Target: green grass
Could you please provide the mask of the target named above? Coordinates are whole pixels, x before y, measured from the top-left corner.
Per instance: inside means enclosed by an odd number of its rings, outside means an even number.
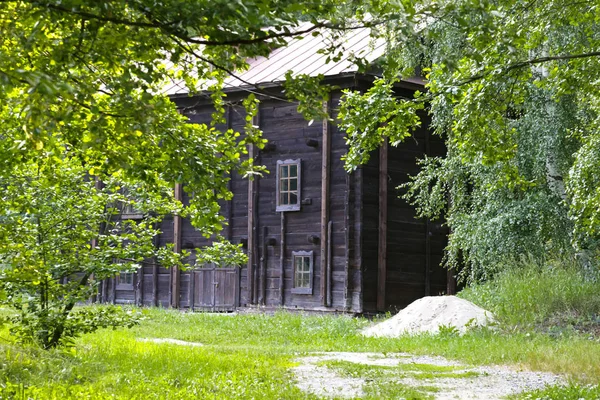
[[[251,314],[234,316],[184,313],[165,310],[143,310],[147,319],[139,326],[129,330],[105,330],[79,338],[72,349],[48,351],[12,344],[5,330],[0,339],[0,397],[9,398],[18,396],[19,390],[23,398],[46,399],[185,399],[189,398],[274,399],[280,398],[309,399],[316,397],[302,392],[294,386],[290,370],[298,356],[314,351],[341,351],[404,352],[441,355],[471,364],[519,364],[532,369],[566,373],[584,382],[597,382],[600,376],[600,343],[577,336],[557,338],[537,333],[519,333],[509,334],[485,330],[475,331],[461,337],[449,336],[445,337],[423,336],[396,339],[364,338],[357,333],[369,324],[369,320],[338,316],[306,315],[283,313],[273,315]],[[382,386],[372,381],[365,389],[367,397],[383,396],[391,390],[404,393],[412,391],[427,398],[428,394],[421,390],[393,385]],[[136,341],[136,338],[165,337],[203,343],[204,347],[192,347]],[[448,369],[416,365],[412,367],[415,373],[454,373]],[[431,367],[437,371],[423,371]]]
[[[142,324],[129,330],[104,330],[78,338],[72,348],[46,351],[33,347],[14,344],[6,327],[0,329],[0,398],[35,399],[313,399],[318,397],[300,391],[294,384],[291,372],[297,358],[309,353],[329,351],[393,353],[404,352],[419,355],[439,355],[471,365],[508,364],[520,368],[564,374],[573,381],[569,386],[548,388],[516,397],[530,399],[600,399],[600,388],[585,385],[600,382],[600,337],[598,333],[600,309],[600,280],[593,280],[573,267],[539,266],[529,264],[507,270],[493,282],[474,286],[462,292],[462,296],[494,312],[501,324],[495,329],[476,329],[464,335],[446,334],[396,338],[365,338],[358,333],[372,322],[366,319],[327,315],[307,315],[279,312],[274,315],[256,314],[229,315],[189,313],[160,309],[142,309],[145,319]],[[323,364],[343,375],[368,379],[363,391],[366,399],[387,398],[429,399],[437,388],[424,386],[408,387],[389,379],[390,375],[427,379],[435,377],[471,378],[459,369],[416,364],[382,367],[332,361]],[[202,348],[138,341],[142,338],[170,338],[202,343]]]

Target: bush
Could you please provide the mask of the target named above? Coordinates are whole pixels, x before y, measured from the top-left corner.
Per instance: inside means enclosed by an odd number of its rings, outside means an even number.
[[[521,260],[497,275],[493,280],[480,284],[474,284],[460,292],[459,296],[473,302],[495,314],[499,322],[511,326],[530,327],[535,326],[549,328],[567,325],[579,328],[600,327],[600,274],[585,272],[578,267],[575,262],[565,261],[541,264],[528,260]]]

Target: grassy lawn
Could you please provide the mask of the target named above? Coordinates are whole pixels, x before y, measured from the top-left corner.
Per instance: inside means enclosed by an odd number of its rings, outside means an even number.
[[[462,337],[450,335],[389,339],[361,337],[357,332],[372,322],[365,319],[342,316],[305,315],[281,312],[274,315],[252,314],[228,315],[194,314],[168,310],[144,309],[145,319],[141,325],[129,330],[104,330],[81,337],[73,348],[50,351],[14,345],[5,329],[0,336],[0,398],[64,399],[184,399],[194,398],[223,399],[306,399],[317,398],[296,388],[290,371],[296,357],[315,351],[330,351],[409,352],[415,354],[439,355],[473,364],[515,364],[524,368],[565,374],[581,384],[594,383],[600,381],[600,341],[580,334],[549,335],[540,333],[476,331]],[[600,391],[573,386],[559,392],[555,388],[546,393],[560,393],[561,398],[599,398]],[[202,343],[202,347],[195,347],[139,341],[140,338],[170,338]],[[410,398],[423,398],[402,387],[387,387],[385,397],[404,396]],[[347,370],[348,366],[337,364],[330,368]],[[541,392],[530,398],[544,398]]]

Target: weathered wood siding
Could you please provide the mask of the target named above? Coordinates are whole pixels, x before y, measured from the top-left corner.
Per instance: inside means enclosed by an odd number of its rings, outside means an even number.
[[[266,167],[270,172],[255,180],[253,202],[255,210],[253,276],[248,279],[248,266],[244,265],[236,275],[234,286],[231,273],[222,281],[236,293],[219,292],[228,303],[233,295],[238,306],[257,304],[272,307],[359,312],[376,310],[378,290],[379,186],[379,151],[373,152],[369,163],[347,175],[341,158],[347,150],[343,133],[334,123],[330,125],[329,182],[328,223],[331,222],[331,242],[327,247],[331,264],[331,286],[321,286],[322,272],[327,260],[321,260],[322,246],[328,237],[322,237],[322,211],[326,204],[321,202],[323,162],[323,124],[317,121],[310,125],[296,110],[296,104],[266,99],[261,102],[257,121],[270,145],[262,150],[255,149],[256,162]],[[395,188],[408,180],[408,176],[417,173],[416,159],[426,155],[444,154],[444,144],[440,138],[429,136],[426,123],[398,148],[390,147],[388,154],[388,202],[385,301],[386,309],[399,308],[426,294],[438,294],[445,290],[446,272],[438,267],[446,241],[444,228],[415,218],[414,208],[398,197],[403,193]],[[133,287],[115,290],[114,279],[104,285],[106,301],[126,302],[167,307],[171,305],[172,278],[170,270],[149,260],[135,277]],[[230,183],[234,200],[222,202],[221,213],[229,222],[221,234],[234,243],[248,243],[249,182],[233,172]],[[282,238],[282,212],[276,211],[276,175],[277,160],[301,159],[301,210],[285,212]],[[190,271],[181,271],[178,304],[184,309],[192,306],[191,299],[198,308],[208,309],[207,302],[215,288],[208,272],[196,272],[192,281]],[[313,251],[313,271],[312,294],[292,293],[293,277],[292,253],[298,251]],[[181,226],[181,248],[193,253],[188,261],[195,262],[194,249],[212,243],[184,219]],[[193,99],[184,99],[185,111],[192,123],[209,123],[213,109],[206,103],[199,104]],[[218,128],[242,130],[245,120],[245,112],[241,106],[229,106],[226,125]],[[167,216],[160,226],[161,233],[155,243],[163,247],[174,240],[173,216]],[[329,105],[334,119],[341,93],[332,94]],[[322,296],[325,287],[325,294],[331,293],[329,308]],[[189,196],[184,187],[183,202],[189,202]],[[255,288],[253,293],[248,293],[248,283]]]
[[[425,155],[442,155],[444,151],[444,141],[428,132],[428,118],[423,114],[423,126],[417,129],[411,137],[397,147],[390,146],[388,158],[387,251],[385,298],[385,308],[391,310],[402,308],[419,298],[428,295],[437,295],[445,291],[446,283],[446,271],[439,266],[446,243],[446,232],[439,222],[432,223],[422,219],[415,219],[415,209],[401,197],[406,191],[397,187],[409,181],[409,176],[417,174],[419,169],[415,161]],[[364,192],[364,224],[363,231],[365,236],[363,249],[364,267],[364,310],[376,311],[377,289],[377,259],[378,201],[379,185],[378,176],[379,154],[374,152],[370,161],[364,168],[363,188]]]

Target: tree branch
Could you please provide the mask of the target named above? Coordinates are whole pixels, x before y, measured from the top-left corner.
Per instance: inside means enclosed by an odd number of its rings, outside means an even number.
[[[598,57],[600,56],[600,51],[595,51],[593,52],[578,54],[571,54],[555,56],[546,56],[513,63],[502,69],[500,73],[503,75],[513,70],[522,68],[528,66],[539,64],[551,61],[568,60],[585,58]],[[484,78],[490,75],[493,72],[489,71],[484,73],[472,76],[460,82],[457,86],[461,86]]]

